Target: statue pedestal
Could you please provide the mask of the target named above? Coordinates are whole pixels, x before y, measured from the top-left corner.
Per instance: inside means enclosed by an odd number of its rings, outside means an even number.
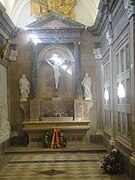
[[[58,97],[58,91],[55,90],[55,94],[54,92],[55,97]]]

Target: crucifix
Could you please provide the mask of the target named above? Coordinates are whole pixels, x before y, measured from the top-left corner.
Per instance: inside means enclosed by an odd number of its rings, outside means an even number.
[[[47,63],[53,67],[53,71],[55,84],[55,96],[58,96],[58,94],[59,80],[61,75],[60,70],[60,65],[63,63],[61,58],[58,57],[58,54],[53,54],[51,58],[50,59],[46,59]]]

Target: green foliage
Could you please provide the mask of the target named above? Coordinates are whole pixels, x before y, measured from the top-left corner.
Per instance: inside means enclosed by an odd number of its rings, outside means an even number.
[[[54,129],[53,129],[46,131],[45,135],[43,139],[43,144],[45,148],[51,148],[52,139],[53,135]],[[59,130],[58,131],[59,142],[60,144],[60,148],[62,148],[66,147],[67,143],[67,140],[64,134]],[[54,149],[58,148],[56,142],[56,135],[55,138],[53,149],[54,147]]]
[[[102,171],[107,173],[110,174],[118,174],[123,172],[123,159],[120,153],[117,149],[113,149],[110,154],[109,154],[105,156],[103,161],[100,162],[102,162],[102,166],[101,167]]]

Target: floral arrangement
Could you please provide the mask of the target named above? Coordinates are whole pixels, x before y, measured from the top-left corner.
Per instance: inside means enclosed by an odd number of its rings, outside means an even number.
[[[67,143],[67,140],[65,136],[59,129],[55,128],[56,129],[47,130],[44,136],[43,140],[43,144],[45,148],[53,148],[51,149],[56,148],[54,149],[58,148],[62,148],[66,147]]]
[[[102,166],[101,167],[102,171],[107,173],[110,174],[118,174],[123,172],[123,159],[119,151],[120,150],[118,150],[114,148],[115,149],[112,149],[111,153],[105,156],[103,161],[100,162],[102,162]]]

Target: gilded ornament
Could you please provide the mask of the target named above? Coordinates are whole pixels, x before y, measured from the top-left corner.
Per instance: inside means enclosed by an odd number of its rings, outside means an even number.
[[[30,0],[31,8],[31,15],[36,14],[37,18],[44,16],[45,16],[50,12],[54,12],[59,13],[74,20],[76,19],[75,12],[74,14],[75,7],[77,3],[77,0]]]
[[[10,40],[7,40],[6,44],[2,47],[1,54],[1,58],[4,59],[5,59],[9,52],[10,48]]]

